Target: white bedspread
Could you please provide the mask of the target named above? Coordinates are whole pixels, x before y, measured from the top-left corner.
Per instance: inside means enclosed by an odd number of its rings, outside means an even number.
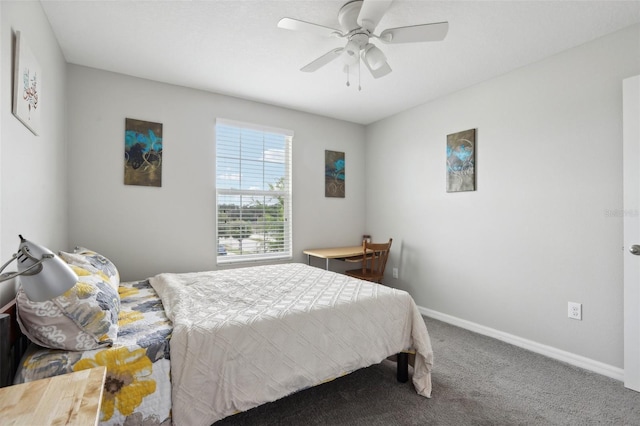
[[[178,274],[161,274],[149,280],[161,298],[167,315],[172,320],[174,328],[170,344],[174,425],[208,425],[224,417],[283,397],[296,391],[322,383],[361,368],[380,362],[388,356],[409,349],[416,350],[413,383],[418,393],[427,397],[431,394],[431,369],[433,357],[430,340],[425,324],[411,296],[405,292],[301,264],[287,264],[243,268],[221,271]]]

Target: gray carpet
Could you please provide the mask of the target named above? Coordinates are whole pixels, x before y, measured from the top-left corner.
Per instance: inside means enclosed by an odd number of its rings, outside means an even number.
[[[621,382],[559,362],[488,337],[482,336],[430,318],[425,318],[434,349],[433,394],[431,400],[416,394],[410,381],[402,385],[395,380],[395,364],[387,361],[322,385],[296,393],[288,397],[221,420],[214,426],[261,425],[553,425],[640,425],[640,393],[625,389]]]

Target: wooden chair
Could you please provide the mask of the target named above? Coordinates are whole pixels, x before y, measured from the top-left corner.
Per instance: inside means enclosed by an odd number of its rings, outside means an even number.
[[[387,243],[373,243],[365,241],[363,243],[363,248],[362,267],[358,269],[348,270],[345,273],[350,276],[361,279],[378,283],[381,283],[384,273],[392,241],[391,237]]]

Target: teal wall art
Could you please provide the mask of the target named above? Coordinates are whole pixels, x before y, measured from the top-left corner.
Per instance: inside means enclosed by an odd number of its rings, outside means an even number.
[[[325,197],[345,198],[345,153],[327,150],[325,150]]]
[[[475,156],[476,148],[476,129],[471,129],[448,135],[447,134],[446,187],[447,192],[475,191],[476,187],[476,160]]]

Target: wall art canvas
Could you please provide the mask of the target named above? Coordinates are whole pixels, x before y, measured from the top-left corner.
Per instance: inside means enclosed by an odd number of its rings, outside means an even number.
[[[21,32],[16,30],[15,58],[14,79],[14,95],[12,113],[29,129],[36,135],[40,133],[41,110],[41,105],[40,100],[42,88],[42,76],[41,69],[35,57]]]
[[[325,150],[325,197],[345,198],[345,153],[327,150]]]
[[[446,180],[447,192],[474,191],[476,186],[476,175],[475,171],[476,161],[475,157],[476,145],[476,129],[471,129],[448,135],[447,136],[447,171]]]
[[[162,187],[162,160],[163,150],[162,123],[158,123],[127,118],[125,120],[125,153],[124,184],[130,185]]]

